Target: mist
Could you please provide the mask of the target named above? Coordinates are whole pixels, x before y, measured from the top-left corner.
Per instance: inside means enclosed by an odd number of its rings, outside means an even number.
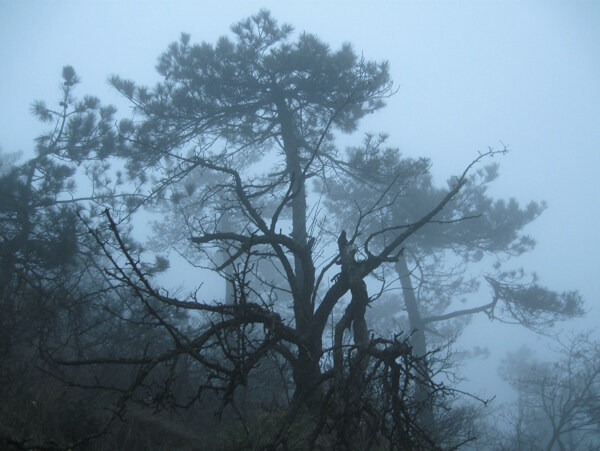
[[[600,120],[600,7],[594,2],[272,2],[143,2],[7,1],[0,3],[0,59],[5,63],[0,86],[0,217],[2,345],[0,443],[11,449],[456,449],[595,449],[599,442],[600,353],[597,253]]]

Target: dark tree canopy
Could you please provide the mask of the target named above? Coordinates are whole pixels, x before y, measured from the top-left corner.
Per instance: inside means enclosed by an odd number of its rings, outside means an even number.
[[[278,24],[264,9],[259,14],[232,27],[235,41],[223,36],[214,46],[208,43],[190,44],[190,36],[185,34],[160,57],[157,70],[165,79],[153,89],[136,86],[134,82],[112,76],[111,83],[135,105],[137,112],[145,117],[145,123],[133,131],[131,123],[122,123],[121,132],[132,131],[132,137],[141,147],[135,157],[140,163],[153,164],[170,151],[186,144],[202,147],[216,140],[225,140],[226,147],[220,149],[225,157],[230,146],[236,153],[235,162],[239,167],[247,162],[238,152],[263,155],[273,147],[294,147],[300,159],[311,159],[318,149],[318,160],[325,157],[323,141],[330,141],[329,131],[333,127],[352,132],[362,117],[382,107],[392,88],[387,63],[376,63],[359,59],[348,43],[335,52],[312,34],[302,33],[296,42],[290,42],[291,26]],[[152,144],[153,152],[144,144]]]

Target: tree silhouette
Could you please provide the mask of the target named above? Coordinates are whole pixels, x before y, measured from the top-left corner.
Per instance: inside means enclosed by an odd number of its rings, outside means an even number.
[[[37,141],[52,155],[76,167],[85,166],[90,177],[91,194],[79,197],[54,194],[54,204],[75,205],[97,258],[94,264],[102,284],[86,297],[95,296],[109,328],[78,328],[75,336],[89,346],[73,346],[69,337],[40,347],[55,376],[81,387],[110,390],[116,399],[109,425],[125,414],[130,403],[152,408],[204,406],[222,417],[235,414],[245,429],[238,447],[273,448],[315,447],[344,448],[378,446],[402,449],[450,449],[473,438],[467,430],[449,433],[422,420],[432,404],[445,407],[453,391],[431,375],[423,334],[424,324],[443,319],[452,294],[467,290],[459,283],[431,285],[431,293],[445,293],[426,317],[415,302],[409,330],[384,337],[368,324],[367,311],[396,280],[389,272],[403,270],[408,258],[430,254],[434,260],[452,248],[466,261],[480,258],[478,251],[521,253],[532,244],[519,230],[543,209],[535,203],[523,211],[516,203],[492,205],[480,188],[493,178],[491,167],[472,174],[477,165],[499,153],[493,150],[477,155],[445,189],[434,189],[424,161],[401,160],[392,150],[381,153],[381,143],[369,136],[364,146],[344,153],[336,147],[336,134],[355,131],[361,119],[381,108],[394,91],[387,65],[358,57],[348,43],[336,51],[307,32],[293,40],[291,26],[278,24],[266,10],[231,27],[235,38],[221,37],[216,44],[193,44],[185,33],[160,58],[157,68],[163,80],[151,89],[113,75],[109,81],[133,105],[133,117],[114,124],[114,111],[90,97],[78,104],[69,95],[78,78],[72,68],[65,68],[63,111],[55,113],[39,102],[34,111],[42,118],[59,117],[57,131]],[[154,212],[158,234],[153,243],[163,251],[176,250],[192,264],[216,274],[229,288],[216,300],[202,298],[199,291],[168,291],[155,276],[169,266],[164,258],[136,243],[131,232],[132,220],[142,207]],[[501,298],[510,314],[527,312],[526,318],[539,319],[538,311],[550,312],[549,321],[578,312],[580,299],[574,294],[566,300],[536,286],[522,287],[508,277],[491,279],[494,300],[481,311],[494,312]],[[267,395],[263,377],[281,385],[268,394],[282,413],[267,434],[254,432]],[[103,346],[99,330],[120,346]],[[245,411],[246,394],[255,400],[252,412]],[[132,346],[114,338],[123,330]],[[401,279],[406,298],[415,290]],[[526,302],[534,289],[540,305]],[[69,447],[89,440],[92,435],[70,443]],[[407,193],[421,201],[405,202]],[[63,369],[83,369],[80,375]]]
[[[527,277],[524,271],[502,270],[507,260],[532,249],[536,242],[523,232],[524,227],[543,212],[545,205],[533,202],[522,208],[515,199],[495,200],[487,194],[488,185],[498,176],[498,164],[491,164],[478,170],[465,179],[462,188],[436,217],[409,237],[402,245],[404,250],[391,269],[399,280],[402,295],[388,314],[405,310],[414,352],[419,356],[426,356],[430,349],[427,344],[428,339],[437,344],[466,325],[473,314],[484,313],[492,320],[521,324],[536,331],[544,332],[556,321],[583,315],[582,298],[575,292],[557,293],[539,285],[536,274]],[[341,227],[352,227],[357,235],[376,236],[373,246],[383,246],[392,239],[398,225],[414,221],[436,205],[437,200],[452,190],[457,180],[452,178],[446,187],[436,187],[429,170],[431,163],[424,159],[403,158],[398,150],[386,146],[386,135],[368,135],[362,146],[350,149],[344,172],[326,181],[322,186],[329,194],[329,208],[334,211]],[[472,307],[458,308],[456,301],[480,289],[480,281],[468,273],[475,264],[480,266],[485,257],[495,259],[483,277],[491,289],[491,299]],[[372,209],[373,199],[380,199],[375,219],[368,223],[357,222],[358,213]],[[434,425],[432,407],[423,412],[425,423]],[[419,390],[418,398],[425,401],[429,396],[428,389]]]

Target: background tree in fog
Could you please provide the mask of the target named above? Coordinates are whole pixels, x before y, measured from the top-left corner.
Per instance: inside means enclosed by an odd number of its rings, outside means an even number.
[[[517,413],[513,418],[514,434],[506,443],[507,449],[553,450],[596,449],[600,446],[600,344],[592,339],[589,333],[583,333],[573,337],[564,343],[559,343],[559,359],[553,362],[541,362],[535,359],[531,350],[523,348],[516,352],[508,354],[501,368],[501,376],[514,387],[518,394]]]

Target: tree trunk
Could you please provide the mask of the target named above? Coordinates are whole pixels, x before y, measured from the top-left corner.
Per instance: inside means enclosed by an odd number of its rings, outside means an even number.
[[[553,429],[553,433],[546,447],[546,451],[551,451],[553,448],[555,443],[557,443],[560,451],[565,451],[565,447],[561,440],[560,439],[560,431],[554,428]]]
[[[292,399],[292,406],[297,407],[305,406],[310,413],[316,414],[320,410],[322,399],[321,374],[321,370],[319,362],[319,358],[306,350],[301,349],[298,353],[298,358],[293,367],[293,371],[292,375],[295,383],[295,390]]]
[[[314,266],[310,260],[310,256],[304,259],[296,252],[294,256],[294,265],[295,289],[292,289],[294,314],[296,329],[305,341],[305,347],[298,350],[298,358],[294,365],[293,372],[293,377],[296,387],[292,402],[296,404],[305,403],[311,413],[318,412],[322,398],[320,358],[322,350],[322,331],[316,330],[313,321],[314,313],[311,300],[315,277]],[[307,213],[305,182],[301,161],[301,146],[298,138],[293,116],[289,109],[283,94],[276,85],[274,89],[276,106],[286,160],[286,168],[290,177],[291,191],[292,229],[291,236],[298,245],[304,249],[307,245],[307,231],[306,227]]]
[[[224,304],[230,305],[234,304],[234,292],[233,279],[234,275],[232,265],[230,265],[222,270],[225,274],[224,278],[225,286]],[[232,228],[229,214],[226,210],[221,217],[220,222],[220,232],[231,232]],[[225,263],[231,256],[224,250],[218,251],[219,257],[217,261],[220,265]]]
[[[419,358],[418,369],[420,374],[416,377],[424,382],[417,385],[415,392],[415,401],[418,405],[420,411],[419,418],[419,422],[422,427],[429,431],[433,430],[434,424],[434,419],[431,396],[431,391],[428,385],[427,381],[430,375],[426,357],[427,349],[424,326],[412,283],[409,269],[404,255],[401,255],[396,265],[396,270],[400,278],[403,295],[409,320],[411,335],[411,342],[415,356]]]
[[[306,216],[307,209],[305,185],[300,157],[300,145],[293,122],[293,118],[282,93],[276,93],[276,102],[278,117],[281,127],[281,133],[286,160],[286,168],[290,177],[291,189],[292,231],[291,236],[298,245],[305,247],[307,243]],[[310,298],[312,293],[314,274],[310,275],[310,268],[306,268],[301,256],[294,253],[294,268],[297,291],[294,295],[294,310],[297,330],[302,333],[308,332],[313,313],[310,308]]]

